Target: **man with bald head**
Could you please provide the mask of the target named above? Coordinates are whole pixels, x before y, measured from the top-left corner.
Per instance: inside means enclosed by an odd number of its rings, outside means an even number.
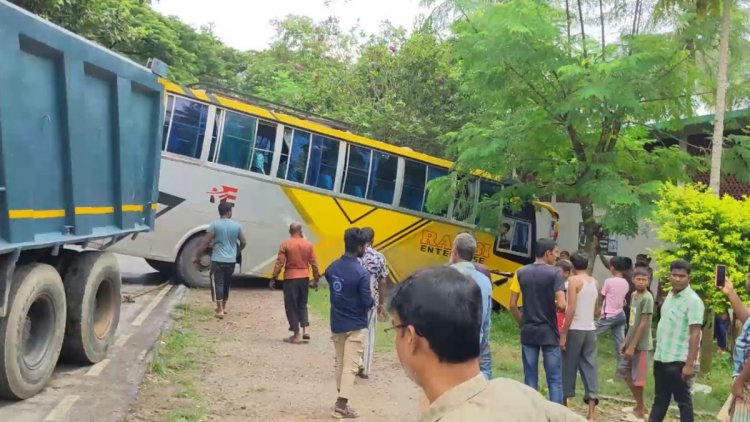
[[[318,282],[320,277],[317,262],[312,243],[304,238],[301,224],[296,222],[291,224],[289,229],[290,237],[281,244],[270,284],[271,289],[275,287],[275,283],[283,268],[284,271],[284,280],[283,284],[285,311],[289,324],[289,329],[294,335],[284,339],[285,342],[299,344],[304,340],[310,340],[308,331],[309,323],[307,306],[310,275],[310,268],[312,268],[313,282],[311,286],[317,290]],[[303,332],[300,338],[300,326]]]

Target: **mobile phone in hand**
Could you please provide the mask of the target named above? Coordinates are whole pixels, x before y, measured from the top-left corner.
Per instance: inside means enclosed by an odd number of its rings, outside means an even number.
[[[717,288],[721,288],[724,287],[726,278],[726,266],[724,265],[718,265],[716,266],[715,277],[715,284]]]

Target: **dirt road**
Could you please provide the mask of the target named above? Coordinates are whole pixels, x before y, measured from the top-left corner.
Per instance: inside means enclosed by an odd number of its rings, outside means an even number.
[[[203,418],[214,421],[265,421],[282,422],[305,421],[330,421],[336,394],[334,375],[334,353],[327,324],[311,311],[312,339],[309,344],[295,345],[285,343],[281,340],[288,334],[281,293],[258,288],[240,288],[233,290],[227,319],[221,321],[208,317],[197,322],[195,328],[206,342],[216,342],[205,366],[193,376],[192,384],[203,403],[202,415],[195,415],[196,420]],[[360,421],[399,421],[416,420],[418,411],[418,389],[405,377],[393,352],[376,353],[374,375],[368,380],[357,380],[351,404],[361,415]],[[153,380],[144,382],[139,397],[128,418],[132,421],[193,420],[183,415],[179,420],[174,411],[186,403],[180,388],[170,388]],[[199,309],[205,314],[209,311],[208,292],[191,291],[186,299],[188,306]]]

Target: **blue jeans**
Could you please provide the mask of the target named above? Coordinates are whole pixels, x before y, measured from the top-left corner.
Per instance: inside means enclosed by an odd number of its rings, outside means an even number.
[[[480,371],[488,381],[492,379],[492,359],[490,346],[488,337],[484,337],[480,344]]]
[[[603,318],[596,321],[596,334],[597,336],[603,332],[610,331],[613,337],[614,355],[617,361],[617,366],[615,372],[615,376],[617,376],[618,370],[624,363],[620,354],[620,349],[623,343],[625,335],[626,321],[624,312],[622,312],[617,315],[607,318]]]
[[[524,374],[524,384],[538,391],[538,368],[539,354],[541,349],[543,362],[546,375],[547,384],[549,391],[549,399],[553,402],[563,404],[562,378],[562,364],[561,351],[559,346],[548,346],[522,345],[522,355]]]

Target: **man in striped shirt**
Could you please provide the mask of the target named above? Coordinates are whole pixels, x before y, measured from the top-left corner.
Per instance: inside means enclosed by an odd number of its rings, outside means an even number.
[[[385,310],[384,306],[387,293],[386,281],[390,273],[384,256],[373,248],[375,234],[373,229],[369,227],[362,228],[362,234],[366,243],[364,255],[359,260],[363,267],[367,270],[370,275],[370,289],[375,305],[368,313],[368,335],[365,341],[365,345],[363,357],[357,376],[364,379],[369,379],[372,367],[372,362],[376,337],[376,330],[378,318],[385,317]]]
[[[657,328],[654,361],[655,396],[649,422],[663,422],[673,395],[678,405],[681,422],[694,422],[694,416],[690,386],[694,374],[694,364],[697,358],[704,313],[704,305],[701,299],[690,287],[690,279],[691,265],[685,260],[675,260],[670,267],[670,281],[672,288],[661,308],[661,318]]]

